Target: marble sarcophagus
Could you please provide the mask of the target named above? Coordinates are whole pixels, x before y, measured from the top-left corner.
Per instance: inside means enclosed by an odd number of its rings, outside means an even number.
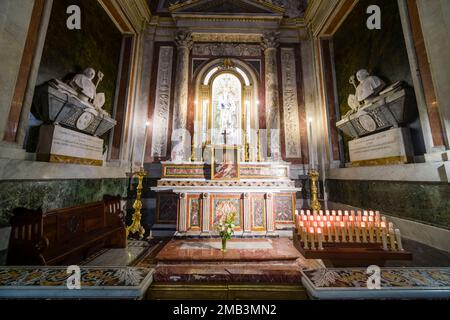
[[[82,101],[69,91],[67,93],[59,88],[50,81],[36,90],[34,101],[36,111],[40,119],[46,123],[53,123],[62,125],[70,129],[74,129],[81,132],[94,136],[100,137],[115,126],[118,123],[108,115],[97,110],[90,105]],[[68,90],[71,88],[65,87]]]
[[[407,90],[400,87],[386,92],[385,92],[360,108],[357,112],[343,118],[341,121],[337,122],[337,127],[347,135],[355,139],[394,127],[394,128],[398,127],[407,122],[411,119],[410,108],[407,108],[407,99],[408,97]]]

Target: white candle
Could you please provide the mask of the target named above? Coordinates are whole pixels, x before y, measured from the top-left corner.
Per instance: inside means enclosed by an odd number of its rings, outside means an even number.
[[[355,234],[356,242],[359,243],[360,243],[360,231],[358,223],[355,223]]]
[[[309,249],[308,242],[308,237],[307,230],[304,226],[302,229],[303,230],[302,234],[304,235],[304,249],[307,250]]]
[[[388,251],[387,238],[386,234],[386,230],[384,229],[382,229],[382,236],[383,250]]]
[[[340,226],[342,230],[342,242],[346,243],[347,242],[346,233],[346,227],[344,222],[342,222],[341,221]]]
[[[333,242],[338,243],[340,242],[339,236],[339,233],[338,222],[335,222],[334,225],[334,236],[335,240],[334,238],[335,241]]]
[[[323,246],[322,229],[320,228],[317,229],[318,239],[318,248],[319,250],[323,250],[324,249]]]
[[[311,249],[312,250],[316,250],[315,239],[315,232],[313,227],[311,227],[309,233],[310,233]]]
[[[362,235],[362,239],[363,243],[367,243],[367,239],[366,226],[365,222],[363,222],[361,223]]]
[[[400,251],[404,251],[402,244],[401,234],[399,229],[395,229],[395,233],[397,242],[398,250]]]
[[[147,120],[145,127],[145,131],[143,143],[142,159],[141,168],[144,168],[145,158],[146,147],[148,134],[148,129],[149,123]]]
[[[331,222],[327,221],[326,225],[327,227],[327,238],[328,242],[332,242],[332,235],[331,226]]]
[[[393,252],[394,251],[396,250],[395,241],[395,232],[392,228],[391,230],[390,228],[389,233],[390,248]]]
[[[312,122],[312,119],[310,118],[308,119],[309,127],[308,125],[309,131],[310,147],[311,159],[311,163],[310,165],[312,170],[315,166],[316,161],[315,156],[315,151],[313,145],[314,145],[313,140]]]

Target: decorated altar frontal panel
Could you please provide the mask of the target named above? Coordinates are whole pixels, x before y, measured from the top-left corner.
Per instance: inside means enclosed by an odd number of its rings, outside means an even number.
[[[195,195],[189,195],[187,196],[188,208],[187,207],[188,213],[188,229],[191,231],[201,231],[202,221],[202,215],[203,209],[201,195],[197,194]]]
[[[161,224],[175,224],[177,220],[178,206],[178,195],[173,193],[157,193],[156,219],[156,223]]]
[[[275,232],[278,230],[284,230],[294,226],[293,220],[295,208],[295,193],[283,193],[277,194],[258,192],[213,193],[185,193],[172,199],[178,201],[177,206],[178,210],[177,227],[178,235],[201,235],[205,236],[212,235],[217,233],[217,227],[224,216],[230,214],[236,213],[235,228],[236,233],[249,235],[253,233],[256,234]]]
[[[227,215],[235,213],[236,214],[236,218],[235,222],[236,228],[235,230],[239,231],[242,230],[243,224],[243,210],[242,195],[231,195],[211,195],[211,204],[210,208],[211,220],[210,230],[214,231],[215,227],[219,224],[222,218]]]
[[[295,194],[289,193],[285,193],[279,194],[274,195],[274,202],[273,209],[275,217],[276,224],[292,224],[294,221],[294,216],[293,212],[295,211],[296,201]]]
[[[266,230],[266,203],[264,195],[255,195],[251,196],[251,204],[250,208],[251,212],[252,231],[262,231]]]
[[[240,179],[289,179],[289,166],[283,164],[241,163],[239,171],[239,175]],[[163,163],[162,179],[211,179],[211,169],[210,165],[203,163],[182,164],[168,163]]]

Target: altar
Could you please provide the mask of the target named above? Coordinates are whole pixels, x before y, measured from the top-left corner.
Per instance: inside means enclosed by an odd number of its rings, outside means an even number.
[[[162,217],[168,213],[163,210],[176,210],[177,236],[212,236],[217,234],[215,227],[224,214],[236,213],[236,225],[235,236],[277,236],[279,231],[292,229],[294,225],[294,216],[296,204],[296,194],[302,188],[296,188],[294,181],[289,179],[289,163],[259,162],[248,162],[239,164],[239,178],[232,180],[212,180],[211,165],[201,162],[189,162],[183,163],[163,162],[162,178],[152,190],[157,192],[157,222],[169,222]]]

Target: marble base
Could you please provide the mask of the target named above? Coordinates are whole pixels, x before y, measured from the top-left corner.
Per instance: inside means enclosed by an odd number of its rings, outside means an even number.
[[[450,299],[450,268],[382,268],[381,273],[381,289],[377,290],[369,289],[367,285],[368,276],[367,269],[359,268],[329,268],[331,269],[308,270],[302,271],[302,282],[311,298],[323,300],[344,300],[353,299],[357,300],[366,299]]]
[[[43,125],[40,130],[39,143],[37,149],[37,160],[47,162],[77,164],[81,164],[99,166],[103,166],[103,146],[104,142],[102,139],[88,135],[56,125]]]
[[[370,165],[401,164],[410,162],[414,154],[413,153],[412,145],[410,135],[408,129],[404,128],[396,128],[358,139],[353,140],[349,142],[349,149],[351,164],[353,166]]]
[[[138,300],[143,298],[152,282],[154,270],[145,268],[111,267],[81,267],[81,281],[82,285],[80,290],[69,290],[67,287],[67,280],[69,276],[67,273],[67,267],[0,267],[0,299],[55,299],[59,300],[66,299],[127,299]]]

